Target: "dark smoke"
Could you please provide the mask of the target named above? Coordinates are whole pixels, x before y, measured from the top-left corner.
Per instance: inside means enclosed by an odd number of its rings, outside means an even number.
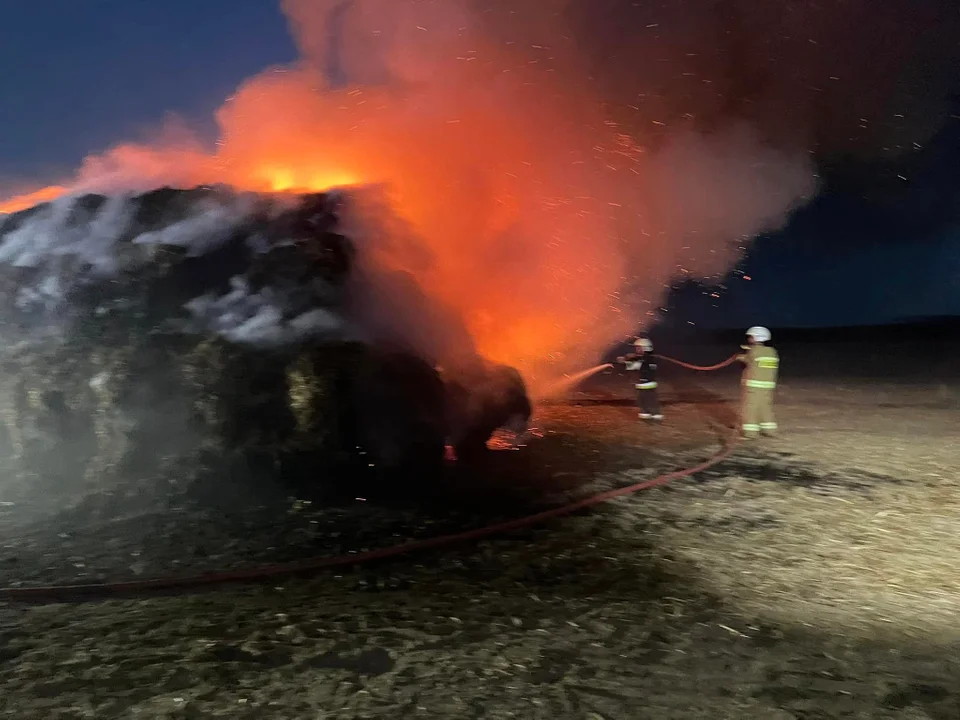
[[[651,137],[666,138],[678,125],[709,132],[734,118],[748,122],[767,141],[782,147],[809,148],[821,163],[904,153],[929,139],[948,119],[952,94],[957,93],[960,57],[960,8],[954,0],[856,0],[834,1],[782,0],[760,3],[743,0],[674,0],[665,3],[624,0],[570,0],[566,9],[577,45],[582,49],[599,90],[616,116]]]

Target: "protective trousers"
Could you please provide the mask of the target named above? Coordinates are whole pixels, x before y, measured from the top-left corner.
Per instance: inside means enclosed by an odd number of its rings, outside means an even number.
[[[777,427],[773,409],[773,403],[774,389],[768,388],[744,387],[742,391],[742,432],[745,437],[755,437],[760,433],[770,435],[775,434]]]
[[[639,414],[641,419],[653,419],[658,420],[662,419],[661,410],[656,388],[650,389],[643,389],[637,388],[637,405],[640,412]]]

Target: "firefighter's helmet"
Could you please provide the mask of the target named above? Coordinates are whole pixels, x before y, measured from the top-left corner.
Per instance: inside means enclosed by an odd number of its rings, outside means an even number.
[[[753,338],[756,342],[763,343],[771,341],[771,334],[770,330],[762,326],[754,326],[747,330],[746,335]]]
[[[651,340],[647,338],[639,337],[634,342],[634,346],[638,349],[644,352],[651,352],[653,349],[653,344]]]

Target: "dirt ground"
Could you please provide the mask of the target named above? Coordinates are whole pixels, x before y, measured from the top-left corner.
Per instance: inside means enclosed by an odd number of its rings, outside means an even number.
[[[752,442],[709,472],[509,535],[378,564],[260,586],[231,587],[204,594],[40,607],[0,605],[0,716],[23,719],[394,718],[668,719],[894,718],[944,720],[960,719],[960,451],[960,397],[954,388],[924,382],[785,380],[777,399],[782,438]],[[499,452],[485,476],[494,489],[472,508],[452,507],[448,512],[378,507],[369,502],[332,510],[291,498],[282,514],[273,506],[247,516],[173,505],[155,513],[70,529],[69,523],[0,534],[0,569],[6,584],[129,577],[231,566],[387,545],[510,514],[533,496],[577,497],[696,463],[717,450],[724,425],[733,421],[734,375],[694,383],[680,377],[665,384],[666,422],[658,428],[642,425],[614,377],[571,403],[542,407],[537,420],[544,436],[519,450]],[[476,490],[476,480],[458,489],[461,498]]]

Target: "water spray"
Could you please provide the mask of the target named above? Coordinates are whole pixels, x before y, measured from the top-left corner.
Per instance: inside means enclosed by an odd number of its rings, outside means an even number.
[[[557,396],[566,392],[573,388],[576,384],[604,370],[612,368],[613,364],[609,363],[605,363],[582,371],[573,375],[566,375],[560,380],[554,383],[539,393],[540,399],[545,399]]]

